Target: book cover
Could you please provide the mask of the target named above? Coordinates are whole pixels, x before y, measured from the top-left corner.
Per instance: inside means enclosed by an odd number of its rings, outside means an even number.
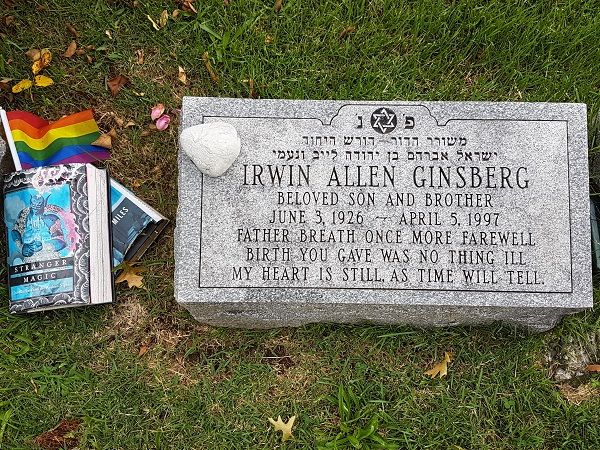
[[[124,261],[132,262],[138,260],[167,224],[167,219],[116,181],[111,179],[110,187],[111,193],[111,203],[113,246],[113,265],[116,267]]]
[[[12,173],[4,177],[4,216],[7,237],[8,283],[11,313],[112,301],[112,286],[107,290],[106,278],[107,270],[110,278],[110,234],[108,228],[106,173],[85,164],[72,164],[31,169]],[[108,268],[105,262],[95,260],[108,255]],[[97,174],[104,174],[104,194],[102,190],[102,176]],[[94,211],[90,215],[90,205]]]

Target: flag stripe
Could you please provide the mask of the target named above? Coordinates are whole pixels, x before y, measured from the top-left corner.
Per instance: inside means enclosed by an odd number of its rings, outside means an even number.
[[[19,153],[28,153],[33,158],[37,160],[42,160],[47,158],[59,151],[64,147],[81,145],[79,146],[91,145],[100,135],[99,131],[94,133],[90,133],[86,135],[72,138],[60,138],[56,139],[48,146],[41,150],[33,149],[24,141],[15,141],[15,147]]]
[[[60,164],[80,162],[85,163],[108,159],[110,156],[109,152],[97,146],[72,146],[63,148],[59,153],[53,155],[46,159],[42,160],[33,159],[29,154],[19,152],[18,155],[23,168],[37,167]]]
[[[84,136],[95,132],[99,132],[98,126],[94,120],[89,120],[75,125],[71,125],[64,127],[50,129],[42,136],[36,138],[30,126],[26,125],[28,129],[18,128],[14,127],[12,121],[10,124],[14,141],[24,142],[33,150],[42,150],[48,146],[57,139],[64,138],[74,138]]]
[[[42,128],[48,125],[50,123],[43,119],[31,113],[24,111],[20,111],[7,111],[6,114],[9,122],[14,119],[19,119],[24,121],[28,123],[37,128]]]
[[[58,128],[89,120],[93,120],[93,114],[92,110],[85,110],[62,118],[52,123],[46,121],[30,113],[22,111],[13,111],[7,112],[7,117],[9,122],[14,119],[19,119],[24,121],[37,128],[43,129],[44,128],[50,129],[51,128]]]

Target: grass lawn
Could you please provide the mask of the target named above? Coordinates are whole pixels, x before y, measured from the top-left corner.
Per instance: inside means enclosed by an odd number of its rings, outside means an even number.
[[[5,285],[0,288],[0,448],[35,448],[34,438],[66,419],[81,422],[72,435],[81,449],[381,448],[432,449],[591,449],[600,447],[600,375],[581,378],[571,387],[553,382],[545,355],[561,342],[583,340],[600,330],[600,313],[590,312],[570,317],[552,331],[537,336],[505,326],[424,330],[401,327],[316,325],[292,329],[250,331],[213,328],[196,323],[173,299],[173,226],[143,259],[145,290],[119,287],[117,304],[24,317],[8,316]],[[15,94],[0,89],[0,103],[7,109],[24,109],[49,119],[93,107],[101,128],[118,132],[109,166],[112,175],[174,221],[176,208],[177,111],[183,95],[304,99],[561,101],[588,103],[591,136],[597,132],[594,120],[600,107],[600,5],[597,0],[515,1],[285,0],[279,13],[274,11],[274,0],[195,0],[196,14],[182,13],[157,32],[146,15],[158,22],[162,12],[182,8],[174,2],[107,0],[0,0],[0,76],[19,80],[31,75],[28,48],[49,48],[55,57],[45,72],[56,84]],[[150,107],[159,102],[165,103],[174,121],[165,132],[148,132]],[[297,415],[293,441],[282,442],[267,420]],[[423,375],[448,350],[455,355],[447,377],[433,380]],[[119,74],[131,81],[113,98],[105,82]],[[61,56],[73,39],[86,55]],[[178,66],[185,70],[189,84],[178,81]],[[206,51],[215,76],[212,80],[203,57]],[[69,23],[77,32],[77,38],[66,28]]]

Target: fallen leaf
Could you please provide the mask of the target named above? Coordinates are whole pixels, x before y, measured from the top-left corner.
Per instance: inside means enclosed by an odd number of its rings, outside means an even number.
[[[41,53],[41,51],[40,50],[36,48],[31,48],[33,49],[30,49],[25,53],[28,58],[32,61],[36,61],[36,60],[40,59]]]
[[[135,51],[136,59],[136,63],[140,65],[144,63],[144,51],[143,49],[139,49]]]
[[[68,23],[67,22],[66,27],[67,29],[72,36],[77,39],[79,36],[79,34],[72,24]]]
[[[32,66],[32,71],[35,76],[43,69],[49,65],[52,59],[52,55],[49,49],[45,48],[40,51],[39,58],[35,60]]]
[[[157,31],[161,30],[160,29],[159,25],[153,20],[151,16],[147,14],[146,16],[148,19],[152,24],[153,28]]]
[[[128,78],[122,75],[117,75],[117,76],[107,81],[108,88],[109,88],[113,97],[117,95],[121,88],[129,82]]]
[[[131,183],[134,188],[139,188],[143,183],[144,182],[136,179],[131,182],[133,183]]]
[[[93,62],[93,58],[89,55],[86,54],[86,58],[88,63],[91,64]]]
[[[71,449],[75,447],[79,444],[79,439],[74,434],[75,431],[79,426],[81,422],[77,420],[62,420],[56,427],[37,436],[33,441],[37,446],[45,450],[57,450],[66,448]]]
[[[272,418],[268,418],[269,422],[274,426],[275,431],[282,431],[282,441],[285,441],[294,436],[292,434],[292,429],[296,416],[291,416],[287,422],[288,423],[284,423],[279,415],[277,421],[273,420]]]
[[[197,12],[196,8],[192,4],[194,0],[179,0],[179,4],[181,5],[181,9],[189,13],[192,13],[197,14]]]
[[[138,353],[138,357],[142,357],[148,350],[148,346],[146,344],[142,344],[140,348]]]
[[[164,28],[167,24],[169,16],[169,15],[167,10],[163,10],[159,19],[158,25],[159,23],[160,28]]]
[[[86,54],[86,50],[83,48],[77,48],[77,51],[76,49],[75,54],[79,56],[84,55]]]
[[[15,93],[19,93],[27,89],[31,88],[33,84],[31,80],[27,79],[24,79],[19,82],[12,87],[12,92]]]
[[[343,40],[344,39],[350,34],[355,32],[356,31],[356,27],[351,25],[345,28],[340,32],[339,36],[339,40]]]
[[[180,10],[179,9],[175,9],[172,13],[171,16],[174,21],[179,15],[180,13]]]
[[[252,98],[257,98],[257,96],[254,87],[255,84],[253,79],[249,79],[249,90],[250,88],[249,96]]]
[[[586,371],[589,372],[600,372],[600,364],[592,364],[586,366]]]
[[[12,25],[14,23],[15,19],[15,17],[11,15],[7,15],[9,16],[4,16],[3,19],[4,25],[8,27]]]
[[[107,149],[111,149],[112,147],[112,141],[113,137],[108,133],[103,133],[105,134],[100,135],[91,145],[102,147]]]
[[[112,34],[110,30],[105,30],[105,34],[108,38],[112,40],[113,38],[112,39]]]
[[[117,133],[114,127],[107,133],[113,140],[117,138]]]
[[[224,6],[229,6],[230,2],[230,0],[223,0]]]
[[[54,81],[49,77],[42,75],[39,75],[35,76],[34,81],[35,86],[44,87],[50,86],[50,85],[54,84]]]
[[[202,58],[204,62],[205,67],[209,74],[211,79],[214,83],[218,83],[219,81],[219,77],[212,66],[211,62],[210,61],[209,52],[205,51],[202,56]]]
[[[137,124],[134,121],[130,120],[126,123],[125,122],[124,128],[127,128],[135,126]]]
[[[6,90],[10,90],[10,82],[14,80],[11,78],[3,78],[1,79],[0,80],[0,89]]]
[[[178,77],[179,81],[186,85],[188,84],[187,79],[186,73],[184,69],[180,66],[178,66]]]
[[[64,52],[63,56],[67,58],[71,58],[75,53],[77,49],[77,46],[76,41],[73,40],[69,45],[65,52]]]
[[[447,375],[447,371],[448,365],[452,360],[452,354],[448,352],[445,352],[444,359],[438,363],[431,369],[425,372],[425,374],[431,376],[431,378],[435,378],[438,374],[440,378],[441,378]]]
[[[283,0],[276,0],[274,6],[274,10],[275,12],[279,12],[282,8],[283,4]]]
[[[114,112],[113,112],[106,113],[110,116],[113,117],[114,120],[118,127],[123,127],[125,121],[115,113]]]
[[[273,42],[273,36],[272,36],[268,34],[265,37],[265,44],[269,44]]]
[[[143,277],[139,274],[142,270],[142,268],[134,264],[122,263],[120,267],[121,272],[117,278],[116,277],[115,283],[127,282],[129,288],[135,287],[139,288],[143,288]]]

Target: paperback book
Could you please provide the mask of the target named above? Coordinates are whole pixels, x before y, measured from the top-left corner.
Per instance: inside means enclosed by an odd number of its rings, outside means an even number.
[[[124,261],[131,262],[137,261],[158,236],[168,223],[167,219],[112,178],[110,183],[113,247],[113,264],[115,268]]]
[[[113,302],[114,290],[111,259],[111,244],[109,180],[105,171],[88,164],[66,164],[18,171],[5,175],[3,186],[7,247],[9,310],[13,313],[27,312]]]

